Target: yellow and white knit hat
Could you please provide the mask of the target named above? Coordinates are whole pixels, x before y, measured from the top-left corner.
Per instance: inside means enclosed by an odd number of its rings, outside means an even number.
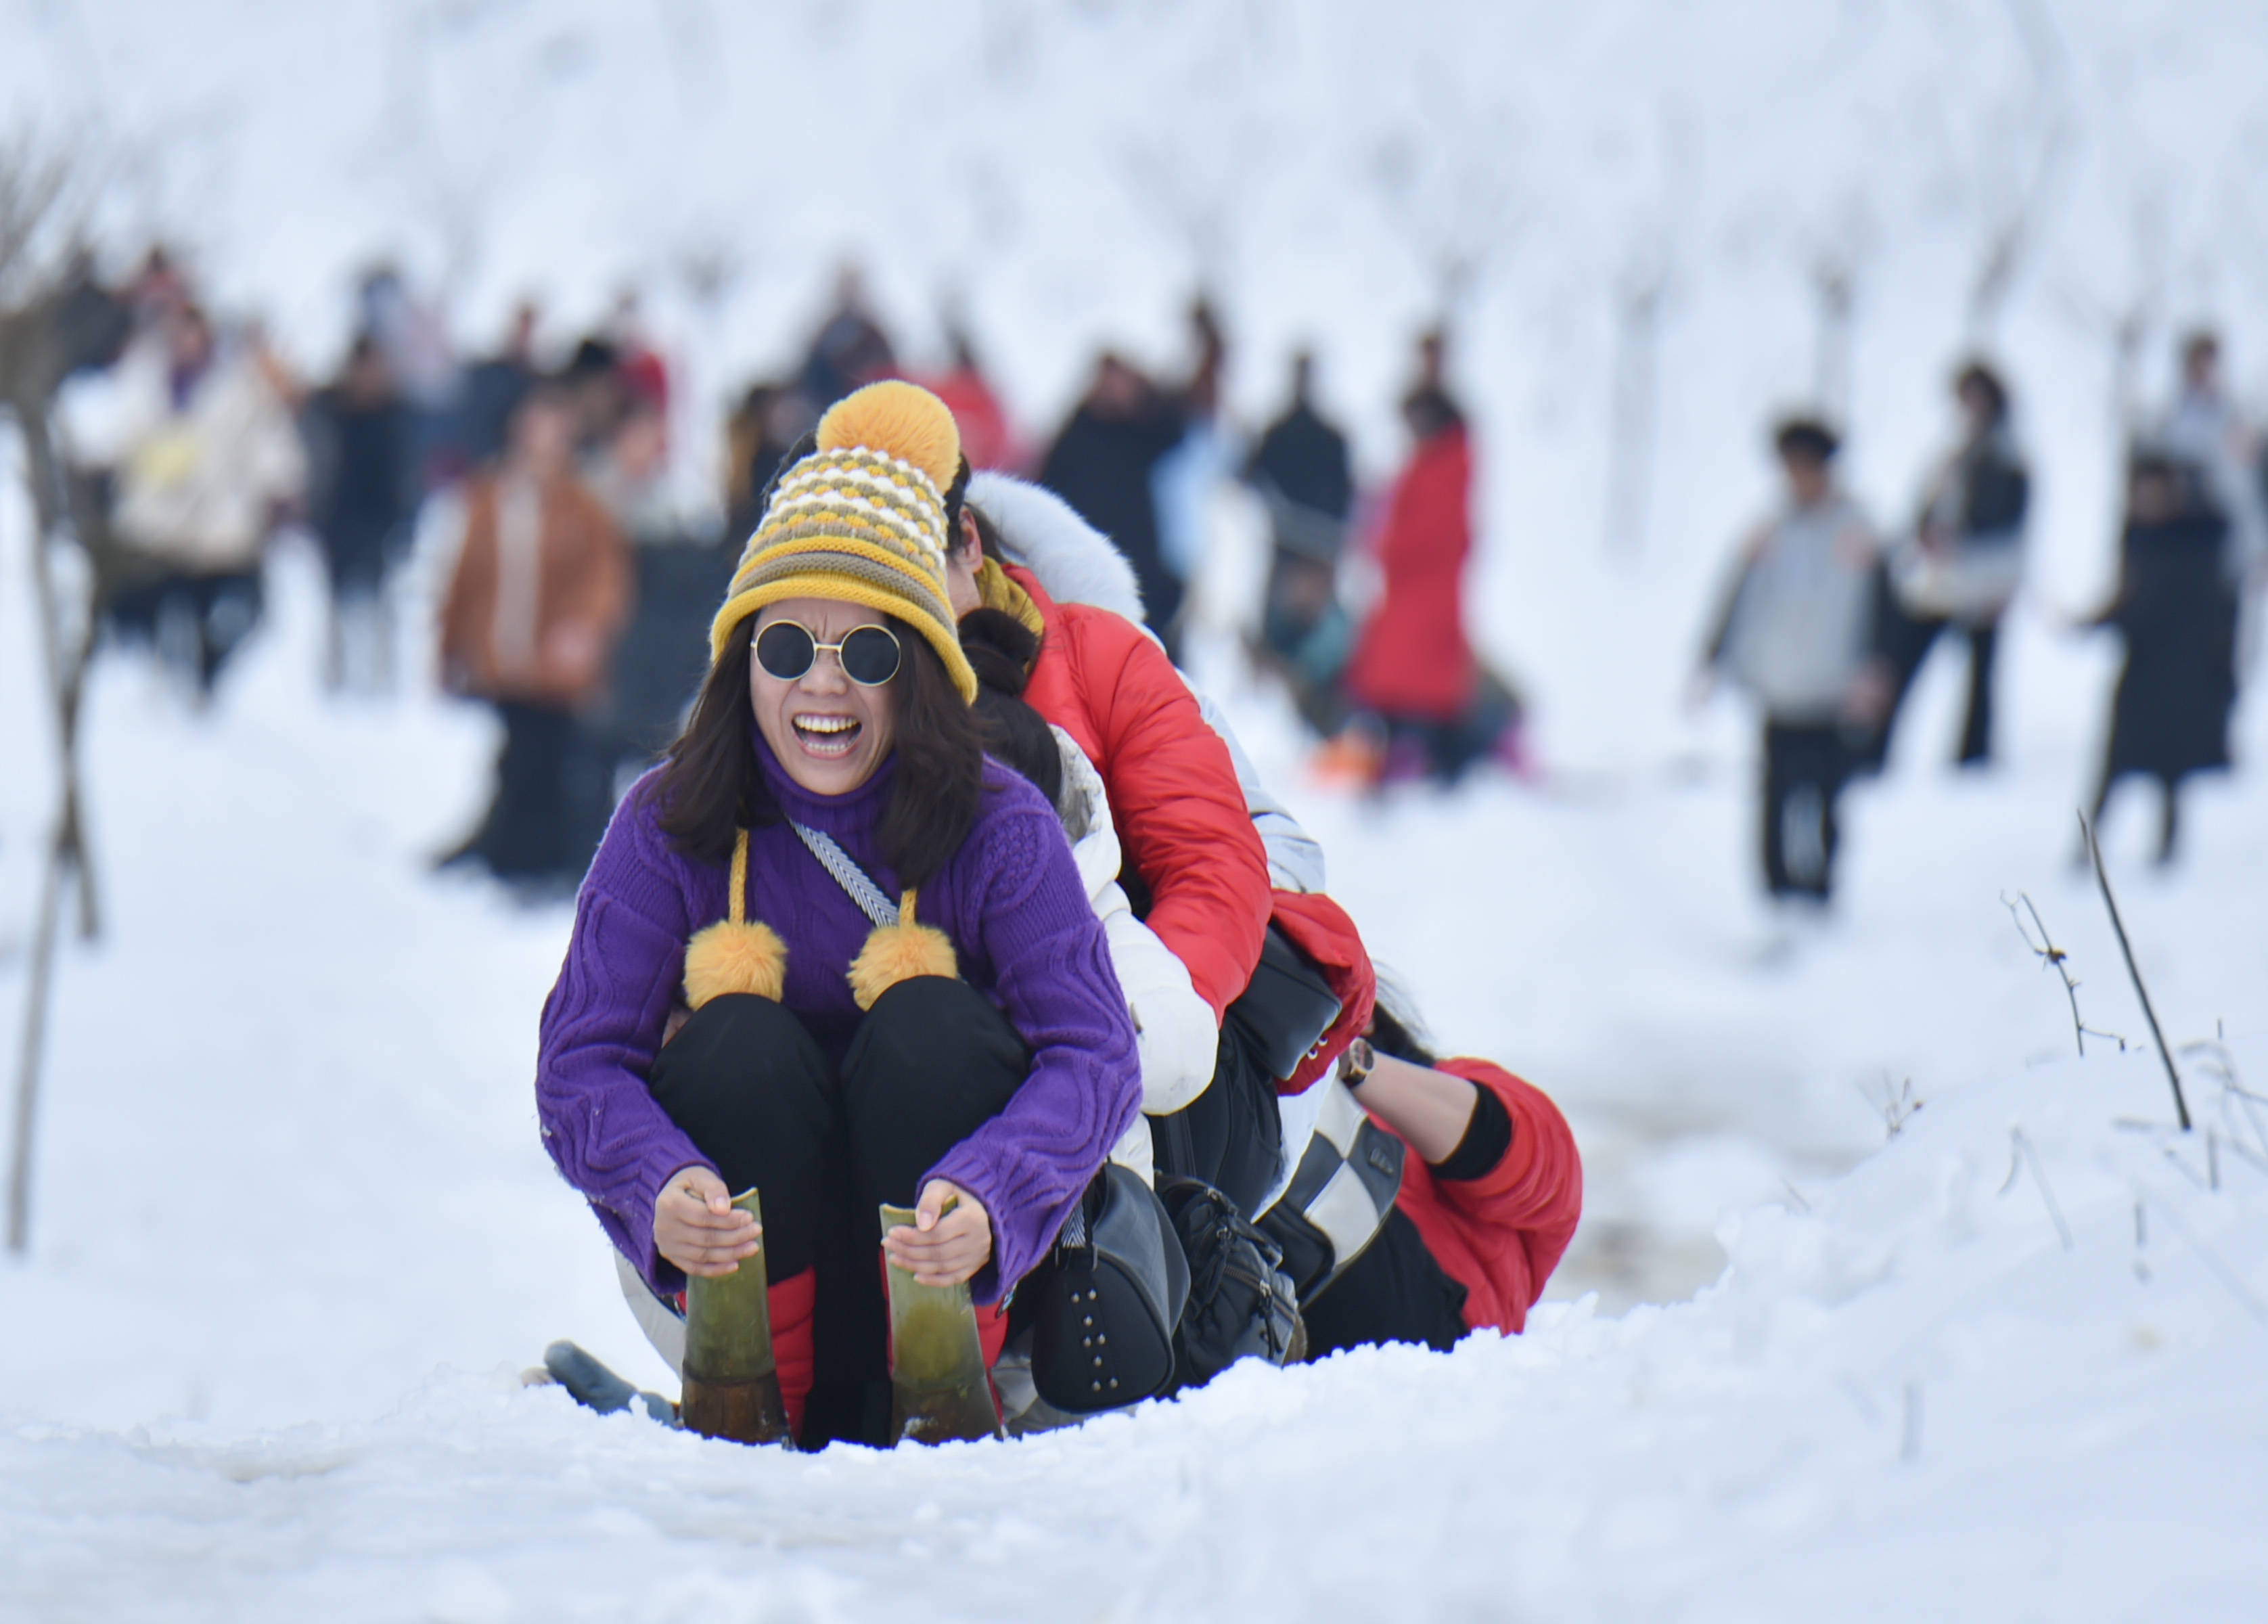
[[[952,411],[936,395],[911,383],[890,380],[861,388],[830,409],[818,425],[817,450],[786,469],[744,551],[725,602],[711,625],[712,661],[740,622],[772,602],[799,597],[833,598],[897,616],[920,632],[935,651],[966,701],[975,702],[978,682],[961,648],[946,582],[946,531],[944,494],[957,476],[961,451]]]

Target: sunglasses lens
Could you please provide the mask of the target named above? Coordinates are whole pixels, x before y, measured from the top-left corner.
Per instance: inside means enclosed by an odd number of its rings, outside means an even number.
[[[803,676],[810,669],[815,658],[815,646],[810,632],[794,622],[780,621],[766,625],[757,636],[755,647],[756,660],[765,672],[779,681],[792,682]]]
[[[868,626],[853,630],[843,640],[840,653],[845,674],[853,681],[865,686],[880,686],[891,681],[898,672],[902,653],[896,638],[886,627]]]

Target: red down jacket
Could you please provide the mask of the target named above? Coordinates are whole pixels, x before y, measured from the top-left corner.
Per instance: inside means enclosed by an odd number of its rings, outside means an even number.
[[[1428,1250],[1445,1273],[1468,1290],[1463,1316],[1469,1327],[1517,1333],[1577,1230],[1583,1197],[1580,1160],[1572,1133],[1556,1105],[1535,1088],[1484,1059],[1453,1059],[1439,1062],[1437,1068],[1491,1090],[1503,1102],[1513,1125],[1512,1141],[1499,1166],[1481,1179],[1467,1182],[1438,1181],[1420,1157],[1409,1155],[1397,1205],[1413,1221]]]
[[[1230,754],[1161,648],[1134,624],[1108,610],[1078,603],[1056,603],[1029,571],[1010,565],[1005,572],[1030,597],[1046,625],[1042,647],[1023,697],[1042,717],[1069,733],[1101,775],[1125,857],[1151,889],[1152,906],[1145,921],[1188,970],[1195,989],[1219,1018],[1250,980],[1273,904],[1264,850],[1252,823]]]
[[[1347,687],[1361,705],[1383,715],[1449,722],[1462,714],[1473,695],[1478,670],[1462,623],[1462,579],[1471,541],[1469,506],[1473,460],[1468,432],[1459,426],[1443,430],[1421,443],[1395,488],[1373,551],[1384,575],[1383,595],[1362,628],[1346,676]]]
[[[1376,973],[1351,918],[1326,894],[1278,891],[1273,896],[1273,922],[1322,971],[1342,1007],[1338,1018],[1313,1047],[1290,1079],[1278,1085],[1278,1095],[1298,1095],[1323,1075],[1357,1036],[1369,1030],[1375,1000]]]

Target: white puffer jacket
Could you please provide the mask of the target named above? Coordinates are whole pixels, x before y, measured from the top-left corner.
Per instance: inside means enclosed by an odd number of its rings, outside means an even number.
[[[1101,776],[1076,742],[1062,728],[1053,728],[1063,766],[1063,791],[1058,807],[1089,901],[1104,926],[1114,966],[1137,1029],[1145,1111],[1115,1148],[1111,1159],[1152,1180],[1152,1157],[1147,1116],[1177,1111],[1201,1094],[1212,1078],[1219,1033],[1211,1009],[1196,992],[1182,963],[1135,915],[1117,880],[1123,856]]]
[[[107,373],[77,381],[69,391],[63,415],[70,454],[83,466],[114,468],[118,478],[114,524],[127,545],[177,570],[196,575],[256,568],[276,506],[298,497],[306,484],[306,455],[297,425],[254,356],[238,345],[221,348],[181,404],[173,402],[166,355],[154,340],[144,339]]]

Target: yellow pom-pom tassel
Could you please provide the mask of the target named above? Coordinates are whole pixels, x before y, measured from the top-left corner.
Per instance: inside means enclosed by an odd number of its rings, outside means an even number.
[[[776,933],[762,922],[744,920],[748,853],[748,832],[737,830],[727,882],[727,918],[696,933],[688,943],[683,983],[688,1007],[696,1009],[719,995],[749,993],[779,1001],[784,991],[786,948]]]
[[[688,946],[683,984],[688,1007],[697,1009],[712,999],[725,994],[750,993],[777,1001],[784,993],[786,948],[776,933],[761,922],[718,921],[694,935]]]
[[[953,413],[939,397],[917,385],[894,380],[871,384],[852,393],[827,411],[817,430],[817,445],[821,451],[860,447],[896,457],[924,471],[941,494],[957,476],[961,447]]]
[[[957,978],[957,956],[951,941],[941,931],[915,922],[916,892],[909,890],[902,899],[900,923],[875,927],[849,969],[848,978],[856,1002],[862,1010],[871,1009],[880,996],[902,981],[921,977]]]

